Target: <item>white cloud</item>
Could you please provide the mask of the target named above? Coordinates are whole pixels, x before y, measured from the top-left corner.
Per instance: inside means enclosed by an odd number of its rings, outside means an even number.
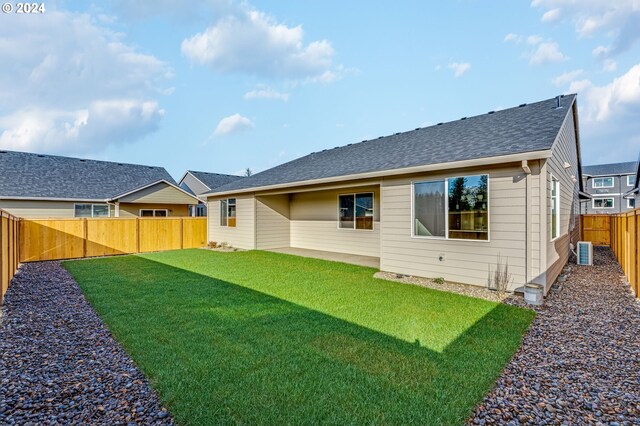
[[[455,62],[450,64],[449,63],[448,68],[453,70],[454,74],[455,77],[458,78],[462,76],[470,69],[471,65],[470,63],[461,63]]]
[[[3,21],[0,27],[0,55],[3,59],[3,65],[0,69],[0,146],[6,148],[72,154],[83,154],[102,151],[106,146],[134,141],[157,129],[164,113],[155,97],[172,90],[164,86],[173,73],[169,66],[153,56],[143,54],[123,41],[123,36],[97,24],[87,15],[49,10],[37,20],[17,15]]]
[[[506,42],[512,42],[517,44],[521,43],[523,38],[519,35],[514,33],[510,33],[506,35],[503,41]]]
[[[216,128],[214,132],[214,136],[221,136],[225,135],[239,132],[253,128],[254,126],[253,122],[248,118],[237,113],[230,116],[221,119]]]
[[[248,92],[244,94],[244,98],[249,100],[252,99],[266,99],[275,100],[288,101],[290,94],[288,93],[282,93],[275,90],[269,87],[260,87],[256,89]]]
[[[609,59],[605,59],[603,63],[603,71],[608,72],[613,72],[617,70],[617,63],[615,60]]]
[[[536,45],[540,43],[544,39],[540,36],[536,35],[531,35],[527,37],[527,44],[532,45]]]
[[[561,13],[560,9],[555,8],[557,9],[553,9],[549,10],[543,14],[542,18],[541,18],[543,22],[551,22],[555,21],[559,19],[561,15]]]
[[[567,85],[573,81],[584,73],[584,69],[578,69],[576,70],[570,71],[562,74],[556,77],[552,80],[553,84],[558,87]]]
[[[530,64],[536,65],[540,65],[549,63],[560,62],[566,60],[567,58],[560,50],[559,45],[555,42],[543,42],[538,45],[535,51],[532,52],[529,59]]]
[[[610,83],[600,86],[587,79],[578,80],[571,83],[569,91],[578,93],[579,99],[581,135],[583,140],[589,148],[589,152],[600,161],[617,160],[621,158],[628,158],[629,152],[636,153],[640,150],[640,122],[637,118],[640,114],[640,64],[636,64],[622,75],[613,79]]]
[[[216,71],[227,72],[239,72],[270,77],[276,77],[296,80],[300,79],[317,78],[323,81],[331,81],[336,78],[332,74],[334,50],[327,40],[316,40],[304,45],[304,32],[301,26],[291,27],[278,23],[272,17],[245,6],[236,13],[225,16],[204,31],[184,40],[181,47],[183,54],[195,63],[208,66]]]
[[[0,134],[0,146],[6,149],[41,152],[84,153],[98,151],[111,144],[120,144],[134,141],[157,129],[164,112],[156,102],[148,102],[129,99],[101,101],[92,102],[87,109],[72,110],[56,109],[26,108],[0,118],[0,129],[4,129]]]
[[[635,0],[533,0],[531,6],[548,10],[543,15],[542,20],[546,22],[565,19],[573,23],[579,37],[590,37],[600,33],[614,38],[610,53],[614,55],[627,50],[640,39],[640,1]]]

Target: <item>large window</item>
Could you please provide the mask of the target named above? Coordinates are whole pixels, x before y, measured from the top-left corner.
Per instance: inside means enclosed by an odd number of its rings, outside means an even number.
[[[636,176],[634,175],[628,175],[627,178],[627,186],[635,186]]]
[[[614,198],[610,197],[606,197],[608,198],[593,198],[592,201],[592,207],[595,209],[610,209],[614,208]]]
[[[489,224],[488,175],[477,175],[475,176],[457,177],[435,181],[414,183],[413,188],[414,205],[413,212],[413,236],[436,237],[454,239],[479,240],[489,240]]]
[[[229,198],[231,199],[220,200],[220,226],[236,227],[236,198]]]
[[[560,196],[560,185],[559,181],[552,177],[551,200],[551,239],[555,239],[559,236],[560,224],[559,204]]]
[[[110,212],[109,205],[105,204],[75,204],[75,208],[74,217],[110,217]]]
[[[360,193],[358,194],[345,194],[339,195],[338,227],[343,229],[373,230],[374,210],[374,193]]]
[[[627,208],[634,209],[635,207],[635,199],[633,198],[628,198],[627,201]]]
[[[432,182],[422,182],[414,184],[414,236],[446,237],[446,224],[445,213],[446,209],[445,188],[445,181],[436,181]]]
[[[140,212],[140,216],[143,217],[167,217],[169,212],[165,209],[141,209]]]
[[[592,187],[595,188],[614,188],[613,177],[599,177],[597,178],[593,178],[592,183]]]

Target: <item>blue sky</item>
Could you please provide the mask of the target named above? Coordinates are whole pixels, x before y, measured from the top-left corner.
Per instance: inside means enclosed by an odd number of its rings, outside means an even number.
[[[177,180],[186,169],[238,174],[247,167],[258,172],[310,152],[552,97],[558,94],[578,92],[583,163],[587,164],[636,160],[640,145],[640,0],[574,0],[414,2],[324,1],[320,2],[204,0],[199,2],[114,0],[97,2],[47,1],[45,14],[21,15],[14,13],[0,14],[0,148],[165,166]]]

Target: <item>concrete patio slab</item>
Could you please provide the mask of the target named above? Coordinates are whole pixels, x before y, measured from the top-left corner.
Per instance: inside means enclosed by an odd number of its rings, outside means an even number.
[[[357,255],[325,251],[297,248],[285,247],[287,248],[280,248],[267,250],[274,252],[300,256],[347,263],[379,269],[380,265],[380,259],[376,257]]]

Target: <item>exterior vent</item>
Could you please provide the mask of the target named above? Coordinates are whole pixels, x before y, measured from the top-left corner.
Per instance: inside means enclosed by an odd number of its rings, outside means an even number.
[[[468,118],[466,117],[462,117],[461,120],[465,120]]]
[[[439,126],[443,124],[443,123],[444,122],[440,122],[436,124]]]
[[[528,104],[524,103],[522,104],[520,104],[519,107],[524,107]]]
[[[421,129],[419,128],[415,128],[416,131]]]
[[[577,244],[577,265],[593,265],[593,247],[591,242],[579,241]]]
[[[396,133],[395,134],[395,135],[399,135],[402,133],[398,132]]]
[[[496,112],[494,111],[489,111],[488,114],[493,114]]]

